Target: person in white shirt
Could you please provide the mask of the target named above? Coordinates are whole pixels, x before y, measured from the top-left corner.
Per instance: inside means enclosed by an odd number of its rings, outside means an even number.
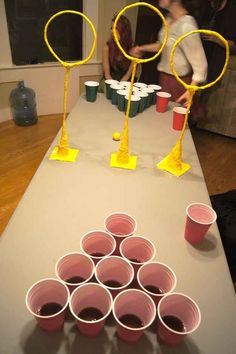
[[[159,75],[159,85],[162,86],[163,91],[169,92],[172,96],[172,100],[181,103],[185,106],[187,106],[189,99],[189,92],[176,80],[171,71],[170,64],[170,54],[175,42],[180,36],[198,28],[197,22],[193,16],[194,12],[193,6],[194,2],[193,0],[159,0],[159,6],[169,12],[166,18],[169,30],[168,40],[161,55],[160,63],[159,61],[157,68]],[[175,52],[174,59],[174,66],[176,71],[183,81],[189,84],[198,85],[206,81],[207,73],[207,62],[205,54],[199,34],[193,34],[181,41]],[[144,52],[158,52],[164,37],[164,25],[159,33],[159,38],[158,42],[134,47],[131,52],[133,56],[141,57]],[[196,9],[199,9],[199,0],[196,0]]]

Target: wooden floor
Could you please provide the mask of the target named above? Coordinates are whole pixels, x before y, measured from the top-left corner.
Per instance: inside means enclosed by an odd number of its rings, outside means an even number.
[[[61,115],[53,115],[41,117],[36,125],[28,127],[21,127],[17,126],[11,121],[0,123],[0,227],[0,236],[38,167],[42,159],[59,129],[61,124]],[[210,195],[217,194],[236,188],[236,140],[200,130],[194,129],[192,133],[204,174],[208,190]]]

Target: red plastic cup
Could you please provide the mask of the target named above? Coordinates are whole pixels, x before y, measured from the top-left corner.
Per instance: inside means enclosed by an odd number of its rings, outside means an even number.
[[[154,244],[151,241],[144,237],[140,236],[132,236],[123,240],[120,245],[120,252],[121,256],[128,260],[132,265],[134,269],[135,274],[136,274],[141,265],[152,260],[155,257],[156,251]]]
[[[160,301],[157,308],[158,322],[158,330],[157,328],[158,339],[164,344],[171,345],[176,345],[182,342],[187,335],[195,331],[198,327],[201,321],[201,314],[198,305],[189,297],[183,294],[179,293],[172,293],[164,296]]]
[[[83,236],[82,237],[80,243],[80,248],[87,254],[88,254],[95,264],[101,259],[112,254],[115,250],[116,246],[116,242],[113,236],[105,231],[96,230],[88,233]]]
[[[120,292],[129,286],[133,280],[134,276],[134,272],[133,268],[129,262],[123,258],[118,256],[109,256],[111,257],[106,257],[99,261],[96,266],[95,271],[95,276],[98,282],[106,287],[112,294],[113,298]]]
[[[159,112],[163,113],[166,112],[169,100],[170,100],[171,94],[162,91],[158,91],[156,94],[157,98],[156,105],[156,111]]]
[[[100,284],[92,283],[88,283],[80,286],[75,289],[71,295],[69,303],[70,310],[74,317],[75,317],[77,326],[80,332],[85,335],[90,337],[94,337],[98,335],[104,327],[105,321],[112,309],[113,300],[111,295],[105,287]]]
[[[172,269],[166,265],[162,263],[158,262],[150,262],[146,263],[139,268],[137,275],[137,280],[139,285],[142,290],[146,292],[150,296],[151,296],[156,305],[157,305],[162,297],[168,293],[173,292],[176,286],[176,276]]]
[[[63,327],[65,318],[65,311],[67,307],[69,300],[69,291],[65,284],[59,280],[51,278],[47,278],[39,281],[32,285],[28,291],[26,295],[26,306],[29,311],[36,319],[38,324],[43,330],[50,331],[55,331],[59,330]]]
[[[187,110],[186,108],[182,107],[174,107],[173,110],[173,124],[172,126],[174,130],[178,130],[178,131],[182,130],[184,123],[185,117]]]
[[[95,266],[91,258],[87,255],[77,252],[72,252],[74,253],[69,253],[61,257],[57,262],[55,266],[55,272],[57,277],[66,284],[71,292],[78,286],[85,283],[90,281],[94,274]]]
[[[129,289],[123,291],[117,295],[114,301],[113,308],[113,314],[116,321],[116,327],[117,333],[120,338],[126,342],[132,343],[137,341],[142,335],[144,330],[152,324],[155,319],[156,315],[156,307],[154,302],[150,296],[140,290],[134,289]]]
[[[104,222],[104,226],[106,231],[113,235],[116,241],[116,248],[114,252],[114,254],[119,255],[119,248],[121,241],[125,238],[130,236],[134,234],[137,228],[137,223],[135,219],[131,216],[127,214],[118,212],[111,214],[105,218]]]
[[[200,203],[191,203],[186,209],[187,216],[185,228],[185,232],[184,236],[186,240],[193,244],[196,244],[202,241],[207,232],[210,227],[216,220],[217,216],[214,210],[210,206]]]

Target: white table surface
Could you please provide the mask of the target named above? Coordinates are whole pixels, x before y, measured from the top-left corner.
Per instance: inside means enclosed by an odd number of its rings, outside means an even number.
[[[42,162],[0,240],[0,277],[1,281],[0,302],[0,354],[52,354],[56,353],[111,354],[170,354],[234,354],[236,350],[236,299],[217,227],[213,225],[210,229],[205,240],[201,245],[193,247],[183,239],[186,206],[192,202],[210,203],[203,176],[189,130],[186,131],[183,147],[183,160],[192,164],[192,169],[182,177],[177,178],[166,172],[157,170],[156,163],[169,153],[180,133],[171,129],[172,113],[170,108],[165,114],[156,114],[154,105],[129,121],[130,141],[130,153],[138,156],[138,162],[136,171],[109,168],[110,153],[118,150],[119,143],[112,141],[113,131],[123,131],[124,115],[100,94],[95,103],[87,103],[82,96],[67,119],[67,127],[70,146],[80,150],[76,163],[68,163],[48,160],[49,155],[58,140],[57,136]],[[127,212],[136,218],[138,225],[137,234],[146,236],[155,243],[157,250],[156,259],[167,264],[175,270],[177,277],[176,291],[182,292],[192,297],[198,304],[202,313],[202,322],[197,331],[187,337],[183,344],[173,348],[169,348],[159,344],[153,327],[145,332],[143,337],[137,344],[129,345],[117,339],[111,318],[102,334],[93,340],[80,335],[72,322],[67,322],[62,332],[48,334],[37,327],[34,319],[25,307],[25,295],[28,288],[37,280],[54,276],[54,265],[59,257],[70,251],[79,251],[79,241],[83,234],[94,229],[103,229],[103,220],[110,213],[116,211]]]

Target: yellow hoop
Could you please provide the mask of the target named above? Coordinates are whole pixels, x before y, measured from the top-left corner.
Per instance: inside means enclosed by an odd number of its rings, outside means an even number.
[[[89,61],[93,54],[96,47],[96,32],[93,24],[87,16],[80,12],[72,10],[65,10],[58,12],[51,17],[47,22],[44,29],[44,39],[50,52],[64,67],[70,68],[84,64]],[[70,63],[64,61],[59,58],[59,57],[54,51],[49,43],[47,36],[47,31],[50,23],[57,17],[65,13],[69,13],[82,16],[89,24],[92,30],[94,39],[92,48],[87,58],[84,59],[76,62]]]
[[[183,85],[186,89],[192,91],[203,90],[212,86],[218,82],[221,79],[225,72],[229,61],[229,57],[230,53],[229,49],[229,45],[226,39],[217,32],[209,30],[200,29],[198,30],[194,30],[187,33],[178,38],[173,47],[170,56],[170,64],[171,70],[177,81]],[[221,73],[216,79],[216,80],[202,86],[190,85],[185,83],[178,75],[174,67],[174,54],[176,49],[180,42],[188,36],[197,33],[201,33],[213,35],[219,38],[224,44],[226,48],[226,54],[225,63]]]
[[[126,58],[132,61],[136,61],[138,63],[144,63],[149,62],[155,59],[159,56],[163,49],[167,41],[168,35],[168,29],[166,21],[164,17],[160,11],[155,7],[150,4],[143,2],[139,2],[141,3],[135,3],[127,6],[122,9],[118,14],[114,22],[112,30],[114,37],[116,43],[119,48],[123,54]],[[141,59],[134,57],[131,56],[125,52],[125,51],[120,44],[117,33],[116,29],[117,25],[117,23],[120,17],[125,11],[129,9],[138,6],[145,6],[150,8],[159,15],[159,16],[162,20],[163,24],[164,24],[165,32],[164,40],[158,52],[153,56],[149,58],[145,59]]]

